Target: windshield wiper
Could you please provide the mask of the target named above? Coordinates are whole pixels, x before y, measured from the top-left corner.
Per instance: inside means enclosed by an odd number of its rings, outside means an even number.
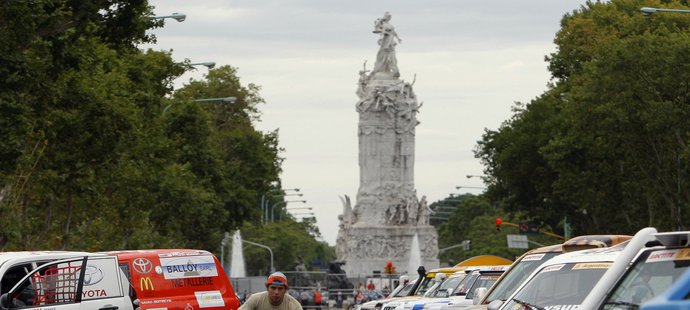
[[[538,305],[531,304],[527,302],[520,300],[516,298],[512,298],[512,300],[521,304],[528,307],[539,310],[545,310],[545,308],[537,306]]]
[[[619,301],[609,301],[611,302],[606,302],[605,305],[606,305],[627,306],[632,309],[639,309],[639,304],[629,302]]]

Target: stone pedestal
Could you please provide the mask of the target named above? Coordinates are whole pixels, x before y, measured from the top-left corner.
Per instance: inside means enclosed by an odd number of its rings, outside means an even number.
[[[374,226],[353,226],[338,233],[343,235],[345,244],[343,253],[338,253],[339,259],[347,262],[342,268],[350,278],[371,276],[376,269],[382,272],[388,261],[393,263],[397,273],[415,275],[419,264],[424,266],[427,270],[439,267],[437,240],[435,228],[429,225],[416,227],[398,227],[390,226],[386,227]],[[412,253],[411,249],[415,233],[418,237],[419,253]]]

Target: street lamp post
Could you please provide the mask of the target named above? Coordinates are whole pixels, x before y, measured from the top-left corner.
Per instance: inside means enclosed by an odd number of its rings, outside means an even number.
[[[237,98],[235,97],[224,97],[222,98],[213,98],[197,99],[193,100],[193,102],[204,103],[211,102],[215,102],[230,103],[231,104],[235,102]],[[169,105],[165,107],[162,113],[163,116],[167,111],[174,104],[169,104]]]
[[[301,197],[304,195],[300,193],[296,194],[285,194],[285,192],[290,191],[298,192],[301,190],[298,188],[294,188],[290,189],[276,189],[272,190],[267,193],[262,194],[260,203],[262,211],[262,219],[265,224],[268,220],[269,216],[268,206],[269,200],[267,196],[267,195],[271,195],[272,196],[282,192],[284,197],[285,196],[292,196],[297,195]]]
[[[678,9],[655,8],[648,7],[644,7],[639,10],[646,16],[648,16],[654,13],[661,12],[682,13],[690,13],[690,10]]]
[[[481,189],[485,190],[486,189],[485,187],[471,186],[456,186],[456,189],[466,188],[473,189]]]
[[[310,207],[300,207],[294,208],[286,207],[286,210],[290,211],[297,210],[311,210],[314,208]]]
[[[209,69],[211,69],[215,67],[216,63],[214,62],[201,62],[197,63],[191,63],[188,65],[193,66],[205,66]]]
[[[299,216],[302,220],[306,218],[312,218],[316,215],[312,212],[308,212],[304,213],[299,213],[291,214],[296,217]]]
[[[161,16],[154,16],[153,19],[157,19],[160,20],[164,19],[169,18],[173,19],[179,22],[181,22],[185,21],[186,17],[186,14],[180,13],[172,13],[171,15]]]
[[[275,212],[274,212],[277,206],[281,204],[287,204],[293,202],[298,202],[305,203],[308,201],[304,200],[289,200],[287,201],[280,201],[276,203],[271,206],[271,222],[274,222],[275,214]]]
[[[230,97],[216,98],[196,99],[192,101],[197,102],[203,103],[206,102],[218,102],[229,103],[233,103],[235,102],[237,98],[232,96]]]
[[[286,211],[303,210],[308,210],[310,211],[314,209],[311,207],[287,207],[286,205],[285,209]],[[300,214],[301,213],[289,213],[293,216]],[[282,217],[283,213],[280,213],[280,219],[282,222]]]
[[[253,242],[246,240],[242,240],[242,242],[264,248],[268,250],[270,254],[270,268],[271,273],[275,272],[273,254],[273,252],[271,248],[265,245]]]

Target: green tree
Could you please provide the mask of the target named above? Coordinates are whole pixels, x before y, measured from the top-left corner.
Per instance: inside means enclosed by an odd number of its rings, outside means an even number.
[[[556,36],[557,51],[547,57],[554,83],[547,92],[520,109],[498,131],[487,131],[479,145],[476,154],[486,165],[486,171],[492,178],[489,193],[493,201],[506,201],[506,210],[521,211],[540,218],[548,225],[557,226],[565,215],[572,221],[576,234],[597,233],[633,233],[644,226],[654,226],[662,230],[683,229],[690,210],[690,194],[687,181],[689,170],[687,146],[690,130],[686,120],[689,113],[687,92],[690,64],[690,16],[678,14],[655,14],[646,18],[638,11],[643,6],[687,8],[686,2],[662,1],[615,0],[607,2],[589,2],[563,18],[560,30]]]
[[[297,261],[303,261],[308,270],[318,271],[317,266],[313,266],[312,262],[317,261],[321,263],[321,268],[327,267],[327,263],[335,260],[335,250],[322,241],[318,241],[320,234],[314,220],[305,220],[298,222],[289,217],[280,221],[259,225],[247,222],[241,229],[243,239],[262,244],[271,248],[274,254],[274,268],[279,271],[294,271]],[[251,275],[266,275],[270,273],[270,257],[265,249],[253,246],[245,246],[244,251],[247,273]]]
[[[440,249],[449,248],[438,255],[442,262],[451,261],[457,263],[477,255],[494,255],[506,258],[511,260],[525,252],[525,249],[514,249],[508,248],[506,234],[519,234],[519,229],[513,226],[503,225],[497,231],[495,222],[498,217],[505,222],[516,224],[523,223],[533,223],[537,220],[519,212],[514,213],[505,211],[499,206],[490,202],[486,196],[464,195],[453,213],[446,222],[438,226],[439,244]],[[562,240],[543,235],[536,234],[527,236],[533,243],[529,244],[529,248],[534,248],[541,244],[548,245],[562,242]],[[467,241],[471,242],[468,250],[458,247],[450,248]],[[551,227],[544,226],[544,229],[550,231]]]
[[[280,163],[277,131],[265,134],[254,129],[252,122],[258,119],[257,104],[263,103],[256,85],[242,87],[233,67],[214,69],[204,82],[193,81],[187,86],[172,95],[172,81],[184,72],[186,65],[173,62],[170,53],[138,50],[135,45],[154,40],[144,31],[163,24],[151,18],[151,10],[146,1],[40,1],[7,1],[0,5],[4,17],[0,22],[0,37],[7,42],[2,48],[0,75],[0,130],[5,138],[0,144],[0,215],[0,249],[63,249],[106,250],[157,247],[192,247],[216,251],[225,231],[235,230],[243,221],[259,219],[258,197],[279,179]],[[233,106],[201,105],[191,100],[214,95],[237,96],[239,102]]]

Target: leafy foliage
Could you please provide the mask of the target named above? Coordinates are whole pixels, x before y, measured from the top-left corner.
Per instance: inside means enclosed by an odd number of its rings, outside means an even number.
[[[689,112],[688,87],[690,63],[690,17],[686,15],[661,13],[645,16],[638,11],[642,6],[687,9],[687,3],[675,1],[614,0],[607,2],[590,2],[563,18],[562,27],[555,39],[558,49],[547,58],[554,83],[544,94],[515,111],[515,115],[496,131],[487,131],[476,150],[476,155],[484,161],[492,181],[488,192],[492,200],[504,202],[506,210],[523,212],[538,217],[552,227],[560,226],[565,215],[572,220],[576,234],[599,233],[633,233],[644,226],[654,226],[661,230],[684,229],[690,208],[690,193],[687,182],[690,171],[688,141],[690,130],[687,121]]]
[[[264,102],[256,85],[242,86],[236,69],[228,66],[212,70],[203,81],[193,81],[173,94],[172,82],[188,68],[187,64],[174,63],[169,53],[136,49],[137,44],[155,40],[145,31],[163,24],[151,18],[151,10],[146,1],[39,1],[6,1],[1,4],[0,36],[6,43],[1,47],[0,86],[0,162],[0,250],[62,249],[107,250],[161,247],[184,247],[217,250],[225,232],[237,229],[246,221],[257,221],[259,217],[258,198],[277,183],[281,163],[277,132],[261,133],[252,126],[259,118],[257,105]],[[201,104],[193,99],[237,96],[235,105]]]
[[[500,230],[496,229],[495,220],[500,217],[504,223],[534,223],[536,220],[518,212],[512,213],[505,212],[501,207],[491,203],[484,195],[474,196],[469,194],[458,197],[447,198],[446,200],[460,200],[455,210],[445,223],[441,224],[438,228],[440,254],[439,256],[441,263],[450,261],[457,263],[477,255],[494,255],[513,260],[524,252],[524,249],[514,249],[508,248],[507,239],[507,234],[519,234],[519,229],[513,226],[502,225]],[[531,249],[541,244],[546,245],[560,243],[561,240],[549,236],[537,234],[530,234],[527,238],[534,242],[528,245]],[[463,249],[460,245],[466,240],[470,241],[469,249]],[[542,229],[551,230],[549,226]]]
[[[247,240],[270,247],[276,256],[274,266],[275,270],[289,271],[294,270],[299,261],[304,263],[308,270],[317,270],[327,267],[326,263],[335,260],[335,249],[324,242],[315,240],[320,235],[314,221],[306,220],[298,222],[291,218],[287,218],[282,221],[269,223],[262,226],[246,223],[241,230],[243,240]],[[260,247],[250,246],[245,246],[243,250],[248,274],[260,274],[267,275],[271,272],[267,267],[271,265],[267,250]],[[312,262],[319,262],[321,266],[316,266]]]

